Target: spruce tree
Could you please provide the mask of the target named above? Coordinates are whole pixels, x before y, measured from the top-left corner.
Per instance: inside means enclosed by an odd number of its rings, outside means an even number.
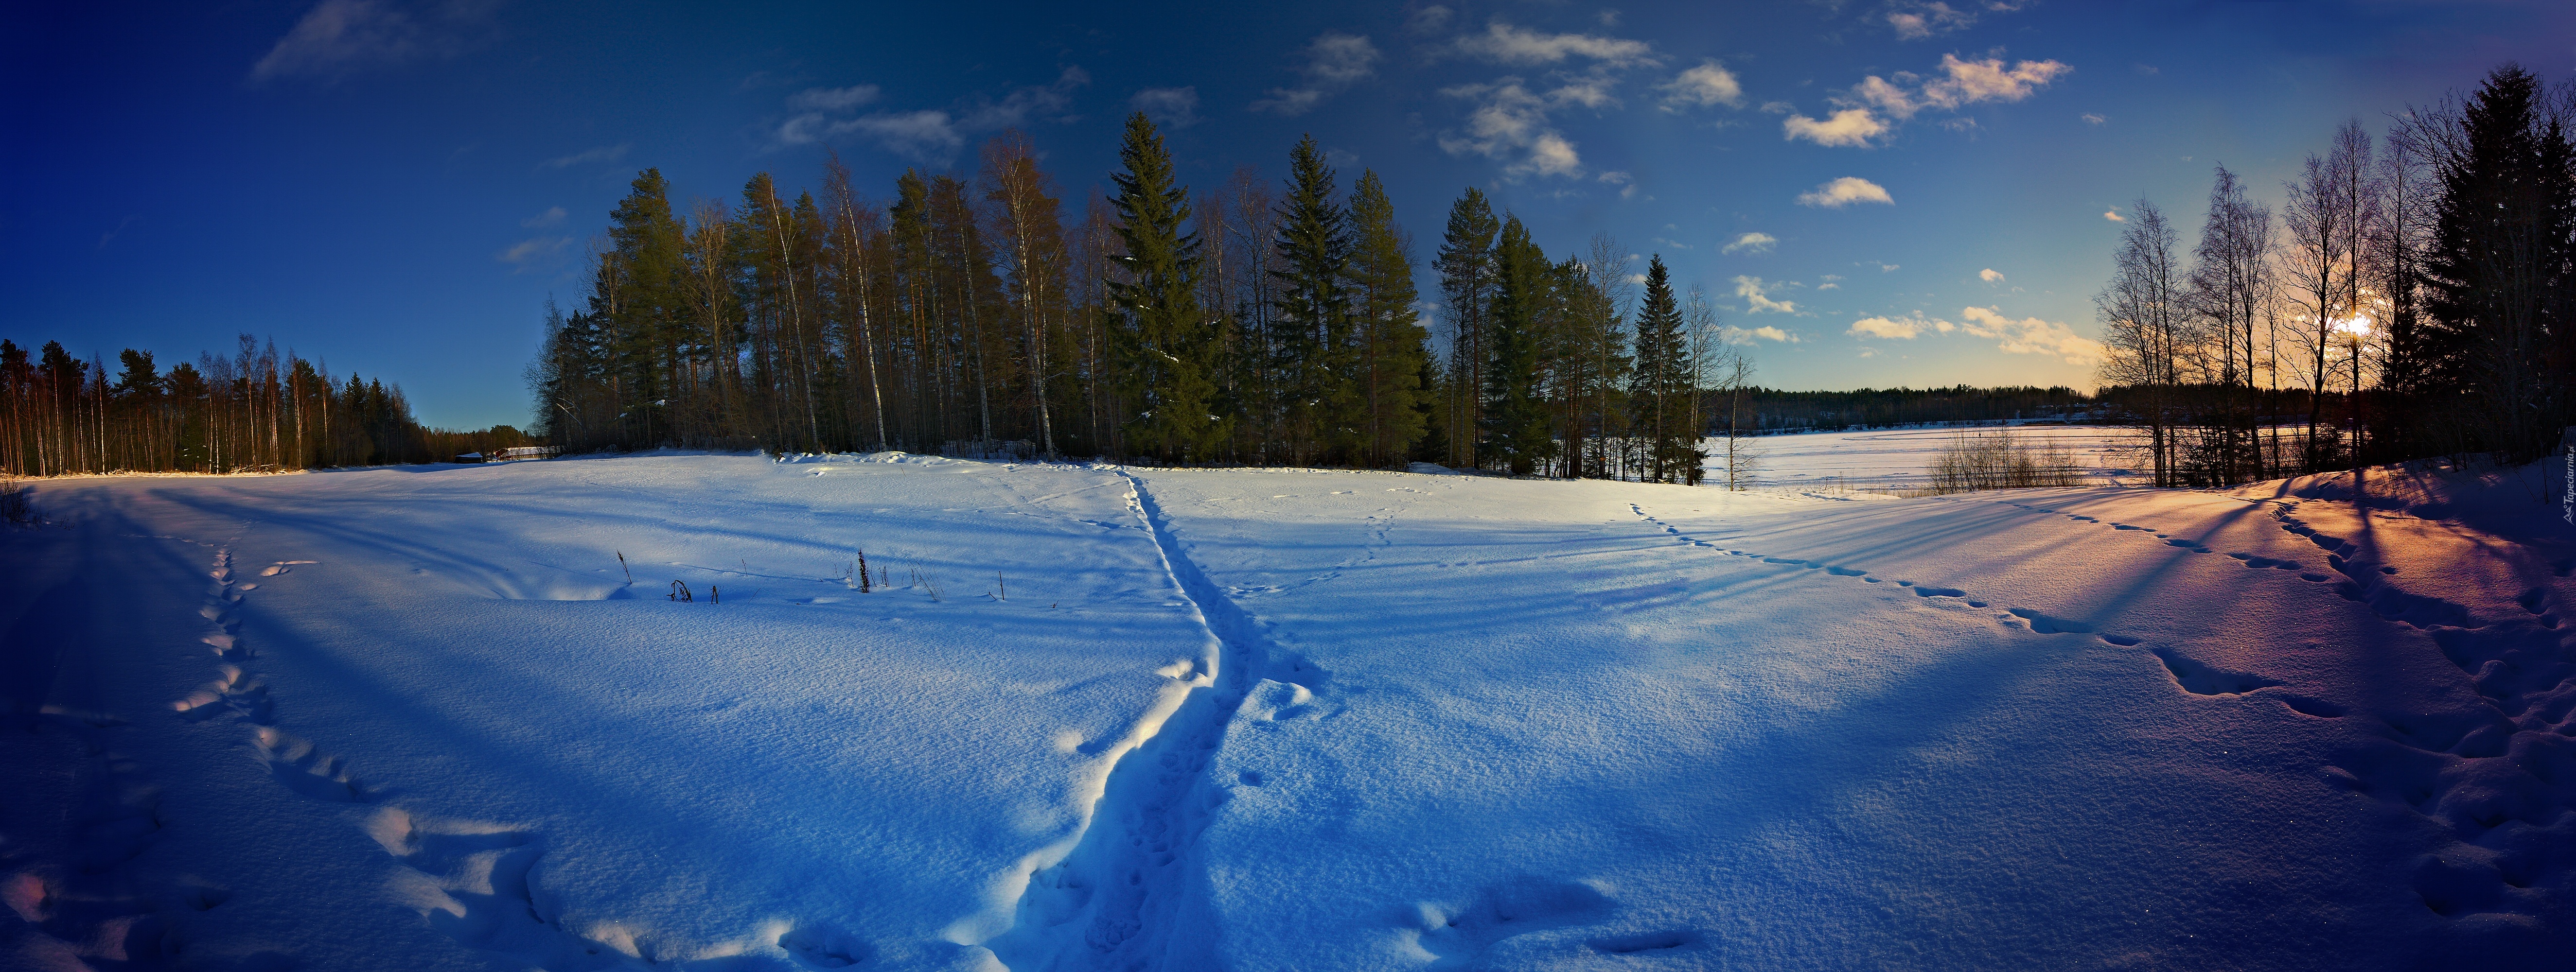
[[[1485,334],[1495,282],[1494,242],[1500,227],[1483,193],[1469,186],[1451,208],[1436,261],[1442,294],[1452,326],[1449,386],[1451,397],[1442,424],[1450,430],[1451,452],[1442,460],[1452,465],[1471,465],[1481,460],[1483,367],[1489,354]]]
[[[1286,416],[1292,437],[1291,458],[1300,461],[1345,459],[1365,444],[1365,403],[1355,380],[1360,355],[1353,339],[1352,296],[1344,281],[1353,252],[1349,216],[1335,200],[1336,173],[1324,163],[1322,153],[1309,134],[1292,149],[1287,194],[1277,211],[1279,223],[1274,245],[1283,268],[1272,272],[1278,284],[1276,366],[1288,396]]]
[[[1357,321],[1361,372],[1357,377],[1365,401],[1366,431],[1364,463],[1378,466],[1403,460],[1425,433],[1424,412],[1418,407],[1428,394],[1422,378],[1428,373],[1428,334],[1419,323],[1413,261],[1405,232],[1395,222],[1393,206],[1375,172],[1364,172],[1352,191],[1351,214],[1357,237],[1349,274],[1354,293],[1354,314]]]
[[[2496,69],[2447,126],[2437,165],[2442,190],[2427,267],[2430,318],[2418,349],[2428,400],[2475,403],[2467,420],[2436,439],[2456,452],[2498,450],[2526,455],[2547,449],[2569,411],[2568,360],[2550,368],[2551,344],[2567,345],[2571,307],[2568,295],[2576,268],[2576,171],[2576,151],[2548,105],[2540,79],[2514,64]]]
[[[1484,364],[1477,462],[1482,466],[1502,468],[1515,475],[1530,475],[1554,452],[1539,375],[1545,310],[1553,297],[1553,269],[1516,216],[1506,216],[1494,251],[1495,287],[1483,341],[1490,349]]]
[[[1671,287],[1667,269],[1658,255],[1650,258],[1643,300],[1639,308],[1635,336],[1635,366],[1631,377],[1632,415],[1636,436],[1646,442],[1646,474],[1652,482],[1676,482],[1688,477],[1702,457],[1696,447],[1697,433],[1690,418],[1696,383],[1690,369],[1690,350],[1682,313]]]
[[[1110,258],[1126,279],[1106,281],[1107,291],[1121,318],[1119,332],[1128,398],[1139,409],[1122,423],[1131,443],[1147,448],[1168,461],[1203,462],[1212,459],[1230,430],[1231,420],[1210,414],[1216,388],[1208,357],[1217,337],[1214,323],[1198,304],[1198,236],[1181,230],[1190,216],[1187,187],[1177,185],[1171,159],[1154,124],[1140,111],[1126,123],[1120,156],[1127,171],[1112,176],[1118,191],[1111,201],[1120,220],[1116,231],[1124,250]]]

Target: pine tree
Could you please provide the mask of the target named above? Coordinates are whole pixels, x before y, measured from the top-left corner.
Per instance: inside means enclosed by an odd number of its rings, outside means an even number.
[[[1402,461],[1425,434],[1424,411],[1418,406],[1428,398],[1423,378],[1429,373],[1428,335],[1419,322],[1413,264],[1408,237],[1395,221],[1393,205],[1374,171],[1364,171],[1352,191],[1351,215],[1357,237],[1349,272],[1357,324],[1361,373],[1355,376],[1364,395],[1366,445],[1361,460],[1370,466]]]
[[[1120,220],[1116,231],[1125,251],[1110,258],[1126,279],[1108,282],[1110,300],[1122,318],[1119,327],[1129,400],[1142,408],[1122,424],[1132,446],[1143,446],[1168,461],[1199,462],[1211,460],[1230,430],[1230,421],[1209,413],[1216,388],[1208,357],[1215,342],[1214,323],[1198,304],[1198,236],[1181,232],[1190,215],[1187,187],[1177,185],[1170,157],[1153,123],[1139,111],[1126,124],[1120,156],[1127,171],[1112,176],[1118,191],[1111,201]]]
[[[1555,453],[1539,379],[1545,312],[1553,297],[1553,269],[1516,216],[1506,216],[1494,251],[1495,275],[1494,295],[1482,338],[1489,351],[1483,366],[1478,451],[1478,465],[1502,468],[1515,475],[1530,475]]]
[[[1278,283],[1276,356],[1288,402],[1285,414],[1293,438],[1292,461],[1340,460],[1364,444],[1364,403],[1352,380],[1357,356],[1352,337],[1351,295],[1344,285],[1353,248],[1348,215],[1335,200],[1335,174],[1310,135],[1292,149],[1286,199],[1281,202],[1275,246],[1283,267],[1273,273]]]
[[[1689,408],[1696,390],[1686,368],[1688,348],[1682,313],[1671,287],[1667,269],[1658,255],[1650,258],[1643,300],[1638,312],[1635,339],[1635,365],[1631,387],[1638,436],[1646,441],[1647,478],[1656,482],[1673,482],[1685,476],[1697,459],[1697,430],[1690,427]]]
[[[2442,188],[2426,270],[2430,313],[2419,348],[2429,400],[2473,403],[2467,421],[2437,437],[2454,452],[2502,450],[2526,455],[2547,449],[2569,413],[2568,360],[2548,368],[2549,359],[2572,349],[2569,290],[2576,285],[2576,239],[2576,150],[2549,106],[2539,78],[2509,63],[2491,73],[2479,91],[2434,134],[2436,176]]]
[[[1479,462],[1483,423],[1481,408],[1484,385],[1483,367],[1490,353],[1486,333],[1496,276],[1494,244],[1500,226],[1481,191],[1469,186],[1452,205],[1436,261],[1451,332],[1449,388],[1451,395],[1443,424],[1450,430],[1452,452],[1443,460],[1454,466],[1467,466]]]

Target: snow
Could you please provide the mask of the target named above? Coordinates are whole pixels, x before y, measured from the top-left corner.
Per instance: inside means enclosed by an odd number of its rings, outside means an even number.
[[[886,452],[862,457],[671,454],[256,477],[120,477],[40,482],[45,529],[5,532],[6,680],[0,808],[0,965],[34,968],[1258,969],[2159,966],[2276,968],[2543,964],[2576,928],[2576,649],[2568,640],[2576,539],[2536,474],[2327,476],[2222,493],[2090,487],[1910,499],[1413,473],[1002,464]],[[1810,472],[1936,448],[1940,433],[1779,450]],[[891,590],[850,576],[860,550]]]
[[[2014,440],[2063,449],[2089,484],[2116,485],[2141,478],[2142,452],[2134,447],[2135,431],[2118,427],[2018,424],[2009,426],[1911,427],[1839,432],[1816,432],[1759,436],[1743,439],[1759,457],[1753,485],[1771,488],[1826,488],[1838,491],[1901,491],[1926,487],[1934,457],[1957,438],[2009,434]],[[1701,448],[1713,456],[1724,455],[1724,440],[1703,440]],[[1723,478],[1714,458],[1710,475]]]

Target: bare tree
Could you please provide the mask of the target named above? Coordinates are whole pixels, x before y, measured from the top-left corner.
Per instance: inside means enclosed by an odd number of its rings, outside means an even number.
[[[1038,166],[1035,150],[1026,135],[1013,128],[990,140],[982,151],[989,199],[998,205],[998,223],[1026,343],[1027,371],[1044,454],[1051,459],[1057,455],[1046,391],[1049,374],[1046,357],[1047,337],[1052,333],[1049,323],[1057,314],[1063,298],[1061,283],[1065,263],[1057,199],[1049,193],[1048,177]]]
[[[2178,366],[2184,341],[2185,310],[2183,284],[2175,259],[2176,234],[2153,203],[2143,198],[2134,203],[2115,254],[2114,278],[2095,298],[2098,317],[2103,326],[2108,350],[2099,369],[2103,383],[2135,387],[2151,453],[2155,485],[2174,485],[2174,391],[2180,377]]]
[[[2309,155],[2299,179],[2286,184],[2287,200],[2284,211],[2288,240],[2282,262],[2286,293],[2295,310],[2285,321],[2300,353],[2292,372],[2310,391],[2310,410],[2303,463],[2308,471],[2324,467],[2329,446],[2319,438],[2319,426],[2323,420],[2324,396],[2334,376],[2330,359],[2340,339],[2337,331],[2355,328],[2361,296],[2359,254],[2368,235],[2370,139],[2356,118],[2339,129],[2325,155]]]
[[[2255,437],[2254,377],[2257,365],[2257,325],[2263,309],[2273,297],[2272,251],[2272,214],[2268,207],[2249,199],[2237,175],[2217,165],[2201,240],[2195,250],[2196,264],[2189,279],[2191,309],[2201,318],[2204,350],[2214,353],[2203,369],[2205,379],[2222,386],[2227,396],[2211,458],[2218,481],[2233,482],[2265,475]]]

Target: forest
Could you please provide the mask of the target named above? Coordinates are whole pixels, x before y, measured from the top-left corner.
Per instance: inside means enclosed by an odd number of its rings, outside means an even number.
[[[205,354],[162,371],[151,352],[124,349],[113,372],[102,358],[83,361],[52,340],[33,354],[11,340],[0,340],[0,474],[30,476],[119,472],[272,472],[315,468],[423,462],[530,443],[533,439],[508,425],[472,433],[427,429],[416,423],[399,386],[353,375],[336,379],[327,367],[243,334],[233,355]]]
[[[659,170],[640,171],[586,263],[587,291],[570,310],[548,305],[541,353],[527,368],[535,426],[457,433],[420,427],[397,385],[347,376],[244,335],[236,351],[160,370],[148,351],[83,361],[52,341],[36,352],[0,341],[0,471],[18,475],[127,471],[242,472],[426,461],[544,441],[573,452],[678,447],[808,452],[890,449],[987,457],[1094,456],[1141,463],[1393,467],[1417,461],[1521,475],[1698,482],[1710,457],[1703,438],[1906,424],[2052,418],[2136,425],[2158,485],[2216,485],[2428,456],[2530,458],[2550,449],[2576,417],[2576,84],[2554,87],[2508,64],[2467,95],[2399,113],[2378,140],[2354,119],[2286,185],[2277,211],[2220,165],[2188,260],[2173,222],[2148,198],[2128,208],[2110,282],[2094,299],[2108,350],[2094,395],[2060,387],[1783,391],[1753,385],[1754,363],[1700,287],[1676,290],[1659,256],[1644,266],[1607,234],[1555,256],[1472,186],[1454,201],[1428,260],[1437,293],[1417,292],[1417,245],[1373,171],[1345,183],[1310,137],[1293,146],[1278,184],[1246,164],[1213,189],[1182,186],[1156,126],[1140,112],[1127,121],[1113,186],[1070,207],[1026,134],[1008,130],[982,145],[974,172],[903,172],[886,198],[864,197],[836,155],[824,164],[819,191],[786,195],[769,172],[752,176],[736,200],[678,204]],[[1719,480],[1737,482],[1756,449],[1717,448]]]
[[[2250,198],[2244,180],[2218,166],[2199,239],[2185,262],[2175,228],[2151,199],[2135,202],[2116,253],[2114,278],[2095,299],[2110,354],[2101,369],[2101,400],[2143,433],[2158,485],[2218,485],[2431,456],[2526,461],[2552,449],[2576,418],[2576,172],[2576,84],[2551,85],[2508,63],[2465,96],[2395,114],[2385,136],[2375,141],[2357,118],[2341,127],[2325,150],[2307,157],[2278,210]]]
[[[1094,193],[1073,219],[1027,137],[1008,131],[983,145],[975,175],[903,173],[887,200],[864,199],[837,158],[826,163],[820,191],[786,199],[769,173],[753,176],[733,206],[705,200],[678,212],[658,170],[637,176],[593,262],[591,294],[573,311],[550,310],[543,353],[528,372],[548,440],[573,451],[666,445],[787,451],[900,450],[983,456],[1103,456],[1151,463],[1400,467],[1418,461],[1527,474],[1697,481],[1701,430],[1731,425],[1703,392],[1746,383],[1752,364],[1725,337],[1703,292],[1676,292],[1659,258],[1637,273],[1632,256],[1604,236],[1580,253],[1551,258],[1517,219],[1471,188],[1453,203],[1434,257],[1436,301],[1417,293],[1415,246],[1374,172],[1344,185],[1310,137],[1289,151],[1287,179],[1272,186],[1245,165],[1226,184],[1200,193],[1178,183],[1159,131],[1140,113],[1127,121],[1113,194]],[[1421,307],[1436,302],[1442,319],[1426,323]]]

